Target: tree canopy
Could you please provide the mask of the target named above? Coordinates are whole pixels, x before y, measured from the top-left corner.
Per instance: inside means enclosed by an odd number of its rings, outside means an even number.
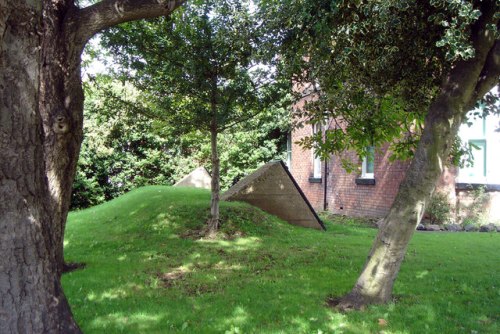
[[[170,16],[147,21],[132,22],[114,28],[103,36],[104,45],[108,47],[119,65],[124,79],[132,82],[144,95],[149,104],[149,111],[153,116],[167,121],[183,132],[203,128],[209,132],[213,113],[212,104],[216,106],[218,128],[221,132],[235,124],[250,118],[255,114],[263,112],[275,99],[280,97],[278,89],[284,88],[277,85],[270,68],[262,65],[257,57],[258,45],[255,44],[256,32],[248,1],[226,1],[195,1],[186,5]]]
[[[286,68],[285,74],[302,84],[313,83],[315,88],[312,93],[318,97],[303,110],[297,110],[298,122],[324,122],[325,118],[335,120],[324,137],[309,138],[302,142],[307,146],[317,145],[323,155],[354,148],[361,156],[366,146],[380,146],[389,141],[395,158],[407,158],[412,157],[421,134],[424,118],[432,101],[440,90],[440,86],[450,71],[459,61],[473,58],[477,51],[471,36],[473,25],[481,14],[481,2],[452,0],[420,1],[332,1],[324,0],[309,2],[290,0],[261,0],[261,9],[267,28],[272,31],[267,42],[282,55]],[[476,100],[483,100],[484,105],[495,106],[496,96],[484,92],[477,94]],[[487,29],[493,34],[497,34],[496,24],[488,23]],[[484,112],[496,111],[490,108]]]
[[[173,126],[156,118],[149,117],[148,104],[142,103],[145,99],[141,92],[129,83],[122,84],[118,78],[113,75],[98,74],[92,77],[91,81],[85,83],[84,132],[85,136],[81,149],[76,177],[73,185],[72,208],[83,208],[102,203],[139,186],[154,184],[173,184],[198,166],[204,165],[210,168],[210,145],[206,137],[206,132],[201,130],[179,135],[179,130]],[[289,122],[287,110],[281,109],[282,114],[271,117],[258,117],[236,126],[219,136],[221,175],[221,189],[227,189],[235,181],[270,160],[282,158]]]
[[[212,159],[212,217],[208,226],[217,226],[220,170],[220,163],[217,139],[219,134],[270,109],[280,101],[287,86],[285,81],[277,81],[274,77],[273,68],[262,63],[258,56],[260,47],[256,42],[258,33],[250,7],[250,1],[220,0],[216,1],[195,1],[187,4],[181,9],[168,17],[147,21],[129,23],[113,29],[104,35],[104,44],[108,46],[122,68],[125,77],[144,93],[148,105],[147,113],[167,123],[181,134],[202,130],[210,134]]]

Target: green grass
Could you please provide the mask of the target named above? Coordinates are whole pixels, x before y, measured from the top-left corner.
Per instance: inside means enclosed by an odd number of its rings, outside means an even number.
[[[325,298],[330,295],[339,296],[349,291],[358,275],[369,249],[376,230],[354,224],[335,224],[327,220],[327,232],[294,227],[249,206],[239,203],[222,203],[221,210],[224,221],[223,231],[226,237],[215,240],[198,240],[186,237],[188,231],[201,227],[208,214],[209,192],[199,190],[156,186],[141,188],[103,205],[70,214],[66,232],[65,253],[67,262],[86,262],[86,268],[63,275],[63,284],[76,318],[85,333],[399,333],[500,333],[500,233],[415,233],[395,286],[396,302],[383,306],[373,306],[364,311],[341,314],[325,306]],[[379,326],[379,319],[387,320],[387,325]]]

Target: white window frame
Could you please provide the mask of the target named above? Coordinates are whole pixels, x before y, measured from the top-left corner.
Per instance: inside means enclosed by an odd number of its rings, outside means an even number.
[[[487,139],[469,139],[468,141],[469,145],[473,144],[479,147],[479,149],[472,148],[473,162],[473,166],[462,168],[459,169],[459,178],[461,182],[470,183],[487,184]],[[477,169],[478,165],[483,167],[481,171]],[[472,175],[469,174],[478,171],[479,173]]]
[[[286,146],[287,144],[287,158],[286,165],[291,172],[292,158],[292,132],[288,132],[287,137],[287,141]]]
[[[375,156],[374,147],[372,146],[367,146],[365,149],[368,155],[369,150],[373,150],[373,154],[372,157],[373,161],[371,161],[372,165],[372,172],[368,172],[368,162],[369,164],[366,154],[363,158],[362,163],[362,173],[361,178],[368,179],[374,179],[374,172],[375,166],[374,161]]]
[[[484,140],[485,144],[481,145],[481,150],[472,149],[472,153],[475,158],[475,167],[471,168],[466,165],[465,168],[459,168],[458,175],[456,179],[457,183],[465,183],[491,185],[500,184],[500,156],[498,153],[498,147],[500,147],[500,132],[498,132],[498,127],[500,123],[500,115],[495,115],[491,114],[484,117],[477,117],[474,113],[481,113],[481,109],[476,109],[469,112],[467,116],[467,124],[462,124],[459,131],[460,138],[465,143]],[[485,172],[478,169],[478,164],[485,166]],[[498,91],[500,86],[496,86],[492,91]]]
[[[318,178],[318,179],[322,177],[322,164],[321,157],[317,156],[316,155],[316,151],[313,147],[312,154],[313,175],[313,178]],[[313,135],[317,133],[322,131],[322,125],[321,123],[317,123],[312,125]]]

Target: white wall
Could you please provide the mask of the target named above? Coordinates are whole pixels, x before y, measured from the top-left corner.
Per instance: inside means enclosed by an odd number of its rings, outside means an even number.
[[[490,115],[485,118],[479,118],[469,117],[469,121],[472,125],[463,124],[458,132],[463,142],[472,142],[479,146],[479,150],[473,149],[474,161],[474,166],[461,168],[456,182],[463,183],[498,184],[500,184],[500,116]]]

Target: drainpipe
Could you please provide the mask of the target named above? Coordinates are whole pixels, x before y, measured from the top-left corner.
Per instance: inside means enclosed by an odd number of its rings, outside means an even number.
[[[324,184],[323,203],[323,210],[326,211],[328,210],[327,191],[328,187],[328,163],[330,159],[326,158],[324,161]],[[325,130],[325,138],[326,136],[326,132],[330,129],[331,125],[331,120],[330,120],[327,125],[326,129]]]
[[[329,160],[325,159],[324,164],[324,185],[323,204],[323,210],[326,211],[327,211],[328,207],[327,196],[328,176],[328,161]]]

